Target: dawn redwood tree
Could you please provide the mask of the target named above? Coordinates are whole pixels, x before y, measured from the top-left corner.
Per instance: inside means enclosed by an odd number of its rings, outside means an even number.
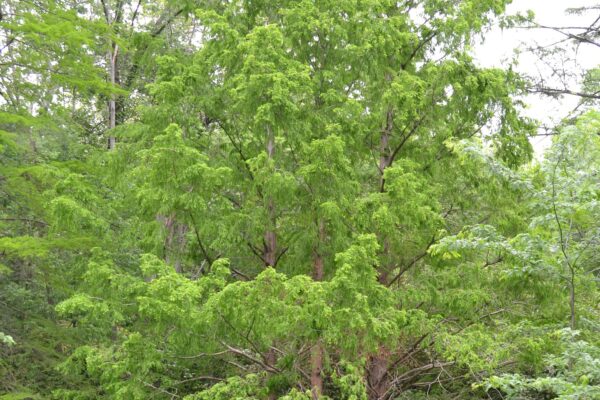
[[[315,398],[353,390],[372,399],[386,399],[412,386],[425,372],[467,363],[441,350],[442,342],[453,339],[457,353],[466,349],[470,336],[457,334],[448,326],[437,330],[448,339],[428,337],[444,319],[461,315],[443,305],[440,310],[415,289],[428,283],[428,275],[415,272],[427,266],[428,250],[444,233],[484,218],[494,221],[499,215],[466,210],[475,203],[507,207],[510,202],[476,190],[450,143],[482,137],[502,164],[513,168],[529,159],[531,123],[519,116],[518,106],[510,97],[522,90],[520,78],[509,71],[477,68],[468,54],[469,44],[505,9],[503,1],[421,2],[209,2],[195,13],[202,27],[202,47],[192,56],[181,54],[158,58],[158,79],[148,87],[155,103],[143,107],[140,122],[126,126],[121,148],[114,156],[115,167],[125,169],[121,186],[136,189],[141,221],[151,233],[143,245],[169,263],[176,259],[177,280],[195,286],[221,269],[213,266],[228,258],[230,272],[240,280],[211,295],[190,298],[199,308],[197,318],[183,313],[180,322],[166,320],[156,326],[161,333],[144,330],[139,312],[130,311],[127,331],[141,335],[148,349],[142,357],[154,367],[131,372],[133,378],[109,389],[159,394],[180,393],[176,382],[185,382],[189,394],[214,381],[238,377],[216,385],[203,397],[238,389],[270,398],[308,391]],[[193,350],[208,359],[221,360],[224,369],[186,379],[186,371],[195,369]],[[88,308],[81,295],[59,306],[63,313],[79,313]],[[150,275],[142,286],[159,286],[166,277]],[[168,372],[160,353],[172,353],[175,360]],[[120,309],[114,300],[91,308]],[[135,291],[128,294],[135,310],[139,306]],[[476,299],[483,289],[470,293],[466,282],[463,291]],[[112,380],[104,381],[100,368],[96,377],[105,388]],[[124,346],[135,338],[123,331]]]

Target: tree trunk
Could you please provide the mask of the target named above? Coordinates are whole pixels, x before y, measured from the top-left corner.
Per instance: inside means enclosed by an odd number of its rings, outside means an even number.
[[[390,166],[391,160],[391,154],[389,144],[390,137],[393,129],[393,119],[394,117],[392,108],[389,106],[386,116],[386,120],[381,132],[380,145],[380,157],[379,161],[380,177],[380,191],[381,193],[385,192],[385,177],[384,179],[385,170]],[[387,284],[389,270],[388,266],[382,263],[380,268],[378,280],[383,284]],[[383,236],[383,252],[384,258],[387,258],[389,253],[389,240]],[[391,80],[390,76],[386,74],[386,81]]]
[[[276,234],[273,228],[269,228],[265,233],[264,241],[265,241],[264,257],[265,265],[268,267],[275,267],[276,262],[276,258],[277,241]],[[273,206],[272,201],[269,201],[268,211],[270,216],[273,212]],[[270,217],[271,221],[274,220]]]
[[[108,150],[114,150],[116,146],[116,139],[113,131],[117,124],[117,115],[116,98],[115,94],[111,94],[108,103],[109,124],[108,129],[111,131],[108,138]],[[114,12],[114,16],[111,19],[111,13],[107,3],[105,0],[101,0],[101,2],[107,25],[108,24],[117,32],[119,28],[119,24],[122,23],[124,2],[122,1],[117,2]],[[108,53],[109,80],[114,89],[119,82],[117,62],[119,51],[119,45],[113,41],[111,44],[111,49]]]
[[[276,228],[276,218],[275,205],[273,199],[269,198],[267,201],[267,207],[268,225],[265,231],[264,238],[264,261],[266,267],[275,267],[277,259],[277,238],[275,230]],[[273,160],[275,151],[275,140],[274,135],[270,126],[267,126],[266,151],[269,160]],[[275,365],[277,359],[274,349],[269,349],[266,355],[266,360],[269,365]],[[278,397],[276,393],[269,393],[268,398],[270,400],[274,400]]]
[[[313,348],[312,347],[311,354],[311,391],[313,400],[318,400],[323,393],[323,379],[322,375],[323,365],[324,351],[322,343],[319,339]]]
[[[268,199],[267,203],[268,225],[264,235],[264,262],[267,267],[275,267],[277,259],[277,237],[275,229],[276,227],[276,218],[275,205],[273,199]],[[267,125],[267,132],[266,149],[269,160],[273,160],[275,149],[275,139],[271,127]]]
[[[116,146],[116,139],[113,131],[116,126],[116,98],[114,94],[111,95],[108,106],[109,114],[109,126],[110,134],[108,138],[108,150],[114,150]],[[114,44],[111,52],[109,52],[109,62],[110,82],[113,87],[116,85],[117,67],[117,58],[119,49],[118,45]]]
[[[379,151],[380,153],[379,163],[380,177],[380,192],[385,192],[385,181],[384,177],[385,169],[391,165],[392,155],[389,143],[394,124],[394,115],[392,106],[388,106],[385,123],[381,130],[380,145]],[[386,82],[390,82],[392,77],[388,74],[386,74]]]
[[[318,222],[318,242],[313,251],[313,279],[316,281],[322,281],[324,276],[324,261],[322,252],[321,247],[324,242],[326,238],[325,231],[325,225],[322,220]]]
[[[383,259],[381,265],[378,272],[378,282],[386,286],[388,285],[390,269],[393,268],[389,264],[389,260],[388,262],[390,252],[389,247],[390,247],[388,238],[384,236],[383,243],[382,255]]]
[[[368,400],[382,400],[387,392],[390,384],[387,372],[389,356],[382,347],[378,354],[370,357],[367,373],[367,380],[369,389],[368,394]]]
[[[371,356],[367,367],[366,376],[369,389],[368,396],[369,400],[382,400],[389,386],[389,381],[387,375],[387,370],[389,362],[389,356],[383,348],[380,348],[378,353]],[[380,193],[385,192],[385,180],[384,176],[386,168],[390,167],[391,159],[391,153],[389,143],[394,125],[394,115],[392,107],[388,106],[385,121],[381,131],[380,144],[379,148],[380,154],[379,162],[380,178]],[[389,257],[389,239],[383,236],[383,261],[380,266],[378,280],[382,285],[387,285],[389,271],[390,267],[387,262]],[[390,82],[392,78],[388,72],[385,77],[386,82]]]
[[[173,265],[177,273],[183,273],[182,264],[182,254],[184,253],[186,245],[186,235],[188,231],[188,225],[176,222],[177,221],[174,213],[167,217],[157,216],[157,220],[162,223],[166,232],[166,236],[163,245],[164,261],[168,264],[173,264]]]
[[[265,356],[265,360],[267,364],[271,366],[275,366],[277,359],[275,351],[271,348],[272,349],[269,349]],[[277,393],[271,392],[269,392],[268,396],[268,400],[276,400],[278,396],[277,397]]]
[[[311,350],[311,392],[314,400],[318,400],[323,393],[323,379],[322,375],[323,367],[324,350],[323,345],[320,339],[318,339],[316,344]],[[321,249],[320,248],[325,239],[325,226],[322,220],[318,222],[318,242],[313,253],[313,279],[316,281],[322,281],[324,276],[324,261]]]

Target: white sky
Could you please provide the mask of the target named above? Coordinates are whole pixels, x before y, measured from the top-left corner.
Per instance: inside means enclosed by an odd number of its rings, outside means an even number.
[[[505,30],[497,28],[485,34],[485,42],[476,46],[474,50],[476,59],[480,65],[485,67],[506,66],[513,57],[514,49],[522,45],[526,47],[537,44],[548,45],[565,37],[560,34],[546,29],[532,30],[515,29]],[[532,10],[535,14],[537,22],[542,25],[555,26],[583,26],[591,24],[598,15],[590,12],[582,16],[566,14],[564,9],[596,5],[600,2],[596,0],[513,0],[507,11],[510,14]],[[528,116],[538,119],[547,126],[553,126],[568,114],[577,105],[577,98],[570,96],[566,96],[560,101],[552,100],[545,96],[530,95],[524,100],[529,106],[526,112]],[[577,55],[578,67],[588,69],[600,65],[600,52],[596,46],[581,46]],[[544,68],[542,64],[532,55],[526,52],[519,55],[519,64],[517,71],[537,76]],[[552,141],[549,137],[538,137],[531,140],[538,158]]]

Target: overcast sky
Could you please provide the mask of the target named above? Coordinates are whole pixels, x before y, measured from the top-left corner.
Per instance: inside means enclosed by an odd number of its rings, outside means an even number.
[[[485,41],[475,47],[475,56],[480,65],[487,67],[507,65],[507,60],[513,59],[514,49],[520,46],[531,46],[537,44],[547,45],[559,40],[564,37],[560,33],[547,30],[528,30],[518,29],[502,30],[497,28],[485,34]],[[509,14],[531,10],[535,13],[537,22],[543,25],[555,26],[590,25],[597,16],[589,12],[582,16],[565,14],[565,9],[598,4],[597,0],[514,0],[508,8]],[[540,120],[546,125],[551,126],[555,124],[568,114],[577,104],[577,98],[568,95],[561,101],[554,101],[546,97],[535,96],[531,95],[525,100],[529,105],[527,115]],[[600,65],[600,52],[596,46],[580,46],[577,57],[578,67],[588,69]],[[534,56],[526,52],[520,54],[518,71],[537,76],[543,68]],[[531,139],[538,157],[550,143],[550,138],[545,137]]]

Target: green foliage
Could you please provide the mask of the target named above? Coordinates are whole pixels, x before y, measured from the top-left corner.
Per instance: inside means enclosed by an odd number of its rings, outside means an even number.
[[[225,382],[216,384],[206,391],[185,397],[186,400],[208,400],[213,399],[217,400],[236,399],[260,399],[259,395],[265,390],[260,388],[260,380],[258,376],[254,375],[248,375],[243,378],[237,377],[230,378]]]
[[[533,377],[516,374],[507,374],[490,378],[481,386],[486,390],[494,389],[501,390],[506,399],[540,399],[550,397],[560,399],[595,398],[600,395],[600,348],[595,344],[579,339],[579,332],[564,329],[551,334],[553,343],[559,346],[553,353],[545,356],[543,361],[544,373]]]
[[[470,44],[504,13],[508,0],[349,1],[167,1],[163,2],[42,0],[31,3],[8,0],[0,6],[0,80],[0,328],[0,393],[10,398],[103,399],[307,399],[480,398],[497,395],[512,398],[594,398],[598,387],[598,280],[600,116],[592,111],[562,131],[541,163],[530,162],[533,122],[521,115],[526,84],[513,70],[479,68],[470,55]],[[116,138],[117,147],[105,152],[107,137]]]

